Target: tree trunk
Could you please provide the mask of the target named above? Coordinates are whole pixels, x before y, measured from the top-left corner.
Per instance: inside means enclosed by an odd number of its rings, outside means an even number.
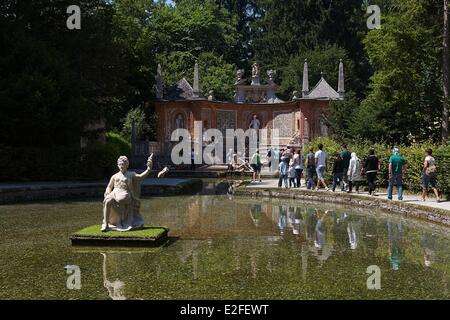
[[[443,87],[444,99],[443,103],[442,124],[442,140],[444,144],[448,141],[449,129],[449,32],[448,9],[448,4],[449,0],[444,0],[444,14],[443,37],[443,65],[442,69],[443,75]]]

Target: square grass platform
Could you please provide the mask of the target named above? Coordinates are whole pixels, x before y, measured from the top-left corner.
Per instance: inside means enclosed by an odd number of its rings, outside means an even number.
[[[93,225],[78,231],[70,236],[70,238],[72,245],[85,246],[121,246],[134,247],[132,246],[141,247],[146,246],[151,247],[158,246],[163,243],[168,239],[168,233],[169,229],[165,227],[155,227],[145,226],[140,229],[128,231],[114,231],[102,232],[100,231],[101,225]]]

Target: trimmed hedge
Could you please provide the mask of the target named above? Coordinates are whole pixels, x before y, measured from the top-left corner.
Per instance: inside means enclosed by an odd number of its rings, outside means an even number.
[[[122,153],[118,146],[107,141],[104,145],[100,143],[91,145],[85,148],[67,147],[60,146],[49,148],[18,147],[0,146],[0,160],[2,164],[0,167],[0,181],[48,181],[71,180],[96,180],[106,178],[116,171],[116,165],[117,159]]]
[[[444,145],[422,144],[424,145],[404,146],[399,146],[400,154],[405,158],[406,162],[404,173],[404,184],[405,188],[413,192],[420,192],[422,189],[422,169],[425,156],[425,151],[429,146],[433,151],[433,156],[436,160],[438,189],[442,192],[450,196],[450,146]],[[348,148],[350,152],[355,152],[363,163],[367,157],[370,148],[374,148],[375,152],[381,163],[381,169],[378,176],[377,185],[383,187],[387,187],[388,183],[388,162],[389,158],[392,154],[391,148],[387,145],[379,144],[372,144],[365,142],[348,142]],[[305,156],[311,146],[317,151],[317,147],[320,142],[324,145],[324,150],[328,155],[328,167],[327,178],[331,179],[331,172],[334,152],[342,152],[341,143],[328,138],[319,138],[305,146]]]
[[[131,143],[119,134],[114,132],[107,132],[106,135],[106,142],[111,145],[115,146],[119,152],[123,155],[130,156],[131,152]]]

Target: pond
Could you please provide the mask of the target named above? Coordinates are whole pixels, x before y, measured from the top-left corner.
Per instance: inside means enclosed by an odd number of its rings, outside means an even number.
[[[450,298],[450,234],[448,229],[417,221],[408,221],[399,216],[387,215],[381,212],[316,203],[307,203],[296,200],[256,199],[211,194],[205,195],[150,198],[143,200],[142,211],[148,224],[169,226],[172,240],[160,248],[94,248],[72,247],[69,240],[71,233],[86,226],[100,223],[102,206],[101,201],[57,202],[0,206],[0,299],[301,299],[421,299]],[[80,290],[69,290],[66,285],[69,275],[64,268],[68,265],[80,267],[81,285]],[[377,266],[380,272],[380,289],[368,289],[367,282],[372,273],[367,273],[368,266]]]

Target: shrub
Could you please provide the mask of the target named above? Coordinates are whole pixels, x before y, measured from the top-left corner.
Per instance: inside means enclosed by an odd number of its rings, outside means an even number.
[[[115,170],[117,158],[122,154],[122,151],[116,143],[106,142],[105,144],[97,143],[82,149],[78,147],[65,147],[61,146],[49,148],[17,147],[0,146],[0,160],[3,164],[0,168],[0,181],[49,181],[72,180],[96,180],[109,177]]]
[[[115,147],[121,155],[125,155],[129,157],[131,153],[131,143],[124,138],[119,134],[114,132],[110,132],[106,133],[106,143]]]

